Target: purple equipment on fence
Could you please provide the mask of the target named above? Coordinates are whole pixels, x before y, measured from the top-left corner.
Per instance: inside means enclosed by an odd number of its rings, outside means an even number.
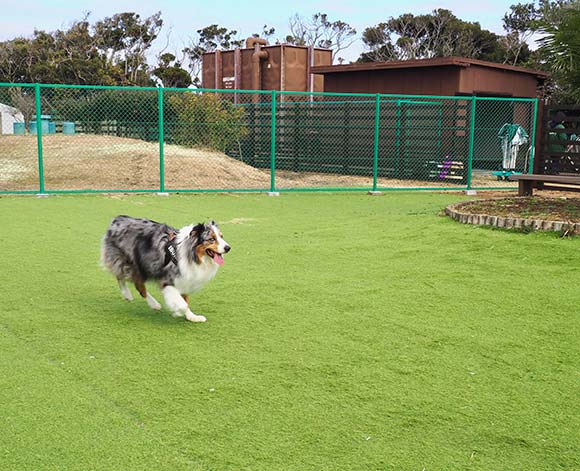
[[[441,170],[438,175],[438,179],[443,179],[449,175],[449,170],[451,167],[453,162],[450,156],[448,155],[447,155],[441,166]]]

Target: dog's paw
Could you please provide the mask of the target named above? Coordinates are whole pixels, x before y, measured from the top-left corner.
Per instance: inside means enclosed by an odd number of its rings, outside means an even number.
[[[185,316],[186,315],[182,312],[178,311],[172,311],[171,313],[172,317],[177,318],[181,318]]]
[[[123,298],[129,302],[131,302],[135,299],[134,298],[132,294],[129,290],[128,290],[121,292]]]
[[[186,318],[191,322],[206,322],[207,319],[203,316],[199,315],[196,315],[192,313],[188,313],[187,315],[186,313]]]
[[[161,310],[162,306],[161,305],[156,299],[149,295],[148,295],[146,299],[146,301],[148,305],[151,309],[157,310]]]

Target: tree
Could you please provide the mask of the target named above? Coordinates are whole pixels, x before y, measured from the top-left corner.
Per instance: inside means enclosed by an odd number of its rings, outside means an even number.
[[[253,32],[252,37],[265,39],[269,42],[273,42],[272,40],[275,34],[275,28],[273,27],[269,27],[269,26],[265,24],[262,28],[262,32],[260,33],[254,33]],[[281,41],[278,40],[274,40],[277,44]]]
[[[30,53],[30,45],[31,41],[24,38],[17,38],[0,43],[0,82],[19,83],[31,82],[28,72],[31,66]]]
[[[68,30],[58,30],[51,33],[35,30],[32,38],[17,38],[0,44],[0,81],[19,82],[70,83],[74,84],[93,83],[101,84],[106,75],[101,69],[97,50],[89,29],[89,23],[85,19],[74,22]]]
[[[188,88],[192,83],[192,79],[188,72],[181,67],[181,63],[177,61],[175,56],[170,53],[160,55],[158,67],[152,71],[153,75],[157,77],[161,82],[163,87],[178,88]]]
[[[504,14],[503,21],[503,27],[507,34],[502,39],[502,44],[505,51],[504,63],[510,63],[514,65],[527,60],[530,54],[530,50],[527,42],[533,37],[535,30],[535,25],[538,19],[540,12],[536,7],[534,3],[521,4],[511,5],[510,11]]]
[[[163,24],[160,12],[141,20],[140,14],[129,12],[116,14],[97,22],[94,27],[94,36],[99,49],[104,68],[119,67],[121,75],[121,80],[128,84],[141,85],[148,85],[150,82],[145,54],[159,34]]]
[[[0,43],[0,81],[106,85],[150,85],[151,81],[145,54],[157,36],[162,25],[160,12],[142,20],[136,13],[122,13],[98,22],[93,26],[89,23],[89,13],[83,19],[73,22],[68,29],[51,32],[35,30],[31,38],[18,38]]]
[[[538,31],[544,35],[539,41],[540,47],[538,51],[541,63],[551,71],[554,82],[552,93],[556,100],[561,101],[579,102],[580,98],[580,4],[576,1],[569,2],[554,2],[544,6],[543,14],[537,23]]]
[[[183,51],[187,58],[190,72],[193,78],[193,83],[196,87],[201,85],[201,79],[200,77],[202,65],[202,57],[204,53],[213,52],[219,49],[226,50],[242,46],[243,41],[238,38],[236,30],[229,30],[216,24],[212,24],[197,31],[195,36],[191,38],[189,44]]]
[[[45,45],[41,44],[37,45],[38,50],[47,54],[47,61],[52,61],[54,80],[58,83],[69,83],[80,84],[101,83],[103,78],[107,74],[103,72],[100,65],[99,56],[95,39],[91,33],[87,15],[82,20],[76,21],[66,30],[58,30],[51,34],[42,32],[37,36],[37,42],[42,39],[53,46],[49,53],[45,51]]]
[[[306,18],[296,14],[289,19],[290,34],[286,36],[286,43],[304,46],[310,46],[333,49],[333,60],[340,51],[349,47],[356,40],[356,30],[347,23],[340,20],[330,22],[327,14],[318,12],[310,18]]]
[[[453,56],[461,56],[487,60],[496,60],[500,55],[500,46],[497,35],[489,31],[482,29],[479,23],[466,22],[456,17],[451,11],[444,9],[438,9],[429,14],[416,16],[410,13],[404,14],[396,18],[392,17],[386,21],[364,30],[362,39],[368,50],[358,60],[363,62],[376,61],[403,60]]]

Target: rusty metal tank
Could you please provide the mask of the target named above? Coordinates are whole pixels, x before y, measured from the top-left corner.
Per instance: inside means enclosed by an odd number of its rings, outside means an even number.
[[[332,65],[332,50],[326,49],[285,44],[275,45],[268,45],[264,39],[258,38],[247,38],[246,47],[233,50],[207,53],[203,54],[202,81],[203,88],[214,89],[278,90],[283,91],[313,91],[320,92],[324,90],[324,80],[323,76],[310,73],[313,66]]]

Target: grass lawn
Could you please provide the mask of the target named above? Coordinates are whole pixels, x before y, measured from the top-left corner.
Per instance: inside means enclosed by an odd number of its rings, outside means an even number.
[[[263,195],[139,196],[59,196],[41,200],[27,197],[0,197],[0,470],[425,470],[580,470],[579,368],[580,308],[580,239],[560,239],[554,234],[523,234],[458,224],[438,215],[441,209],[463,197],[451,194],[389,193],[379,198],[360,194],[286,194],[274,199]],[[98,268],[99,241],[112,216],[125,213],[180,225],[215,217],[233,248],[216,279],[192,299],[193,310],[208,317],[207,324],[193,324],[149,309],[141,298],[129,304],[120,297],[114,278]]]

